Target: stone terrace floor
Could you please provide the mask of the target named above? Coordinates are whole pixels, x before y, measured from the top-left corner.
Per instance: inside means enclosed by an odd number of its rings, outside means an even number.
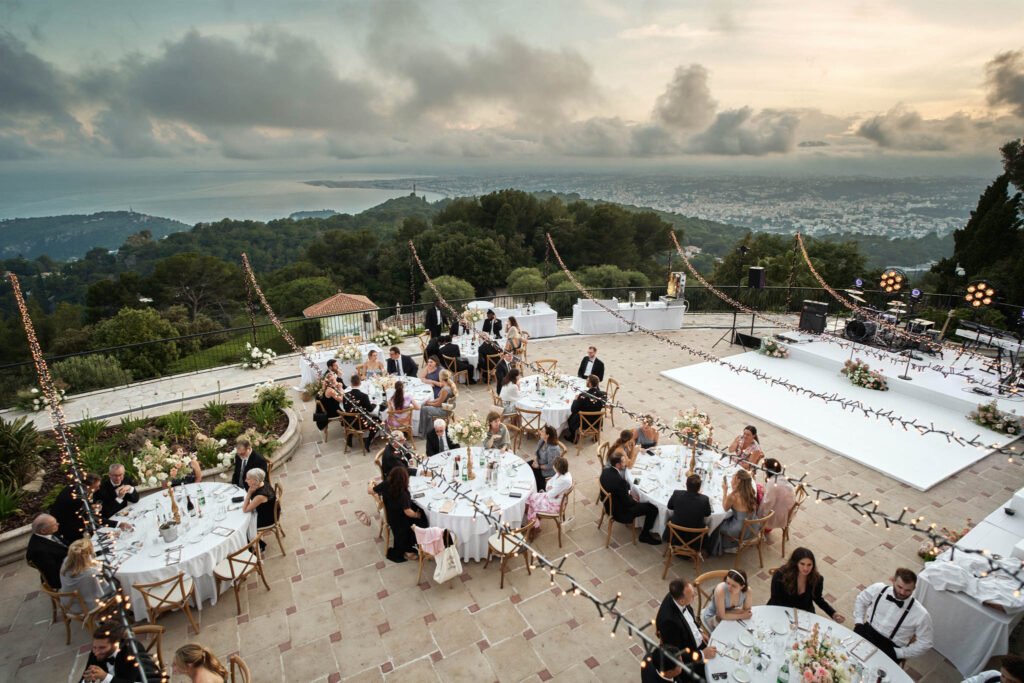
[[[637,681],[639,648],[622,633],[614,640],[589,601],[555,595],[544,576],[514,563],[501,591],[497,564],[467,563],[451,589],[428,582],[415,586],[417,563],[388,563],[375,518],[370,528],[357,522],[357,511],[375,511],[364,487],[377,473],[371,457],[358,450],[345,454],[337,432],[325,445],[311,421],[311,404],[298,403],[302,442],[280,479],[285,489],[286,556],[271,541],[265,563],[272,591],[252,583],[242,594],[242,616],[237,615],[230,595],[195,613],[202,633],[193,634],[183,613],[165,614],[158,622],[168,628],[162,648],[169,658],[182,643],[195,640],[213,649],[223,660],[236,651],[248,662],[256,681],[435,681]],[[711,414],[719,438],[738,433],[746,423],[758,424],[765,450],[790,468],[838,490],[854,490],[881,501],[888,510],[904,506],[941,525],[957,526],[986,516],[1024,484],[1024,469],[994,454],[924,494],[659,376],[659,371],[697,361],[640,333],[536,340],[530,348],[530,359],[556,358],[562,370],[574,372],[588,344],[596,344],[609,376],[623,383],[617,399],[630,409],[651,411],[669,420],[680,409],[697,404]],[[579,484],[561,552],[553,528],[545,528],[535,545],[551,557],[568,552],[567,570],[603,597],[622,593],[621,603],[635,622],[651,620],[672,576],[694,578],[693,563],[677,559],[663,581],[662,547],[632,545],[624,525],[616,525],[612,547],[606,550],[594,498],[599,467],[592,444],[578,458],[570,448],[570,469]],[[827,582],[827,598],[848,617],[859,589],[875,581],[887,581],[894,566],[922,567],[916,553],[922,538],[900,528],[889,531],[870,525],[841,504],[810,505],[793,522],[793,542],[814,549]],[[71,646],[64,646],[64,625],[50,625],[50,604],[38,590],[38,574],[19,563],[0,567],[0,680],[39,681],[78,680],[85,666],[90,641],[85,631],[73,624]],[[146,414],[200,406],[208,398],[188,399],[222,389],[225,400],[246,400],[253,382],[297,374],[297,360],[287,356],[262,372],[229,369],[165,379],[71,401],[66,408],[70,419],[163,403]],[[769,594],[768,570],[781,564],[778,544],[768,547],[763,570],[754,551],[744,553],[739,564],[750,574],[754,604],[764,604]],[[961,676],[935,651],[908,663],[908,672],[916,679],[957,682]],[[708,349],[721,334],[720,330],[688,327],[668,335]],[[460,395],[459,412],[490,410],[490,398],[479,385]],[[708,559],[703,571],[732,567],[734,555]],[[619,414],[614,428],[606,423],[605,439],[627,424]],[[730,316],[708,316],[703,324],[729,324]],[[521,451],[532,452],[536,442],[528,440]]]

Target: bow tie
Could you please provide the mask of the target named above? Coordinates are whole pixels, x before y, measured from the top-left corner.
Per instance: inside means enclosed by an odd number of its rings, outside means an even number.
[[[905,601],[897,599],[890,595],[885,596],[888,601],[895,603],[898,607],[902,608]]]

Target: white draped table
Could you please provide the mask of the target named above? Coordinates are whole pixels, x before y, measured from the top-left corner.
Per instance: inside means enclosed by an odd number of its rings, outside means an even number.
[[[670,304],[663,301],[653,301],[646,304],[642,302],[631,304],[614,300],[603,300],[599,302],[619,314],[614,315],[589,299],[579,299],[573,307],[573,316],[572,329],[579,334],[598,334],[628,332],[638,326],[653,330],[677,330],[681,328],[686,307],[683,300],[674,301]]]
[[[242,512],[240,503],[230,503],[232,497],[244,495],[244,491],[230,484],[204,482],[174,488],[180,498],[179,509],[183,523],[188,519],[189,528],[180,525],[178,539],[166,544],[159,535],[157,515],[170,516],[170,500],[162,492],[146,496],[114,517],[115,521],[127,521],[135,527],[134,532],[122,532],[117,542],[121,563],[116,575],[124,589],[130,589],[135,618],[145,620],[147,616],[144,599],[132,586],[136,583],[146,584],[170,578],[182,572],[194,581],[197,606],[201,610],[203,600],[209,599],[212,605],[218,600],[212,570],[231,553],[245,546],[256,535],[256,514]],[[187,516],[185,494],[190,495],[195,503],[201,489],[207,501],[201,518]],[[168,549],[175,554],[180,546],[180,561],[169,565]]]
[[[808,638],[814,625],[819,624],[819,634],[831,633],[831,637],[839,639],[838,650],[846,653],[851,665],[860,668],[860,678],[855,673],[853,680],[875,683],[879,670],[884,670],[886,683],[909,683],[913,680],[896,663],[849,629],[836,623],[825,617],[802,611],[798,615],[799,629],[793,629],[789,616],[795,610],[774,606],[753,606],[753,618],[743,622],[746,628],[737,621],[722,621],[711,634],[711,642],[719,654],[706,662],[705,669],[709,681],[712,674],[726,673],[729,681],[748,681],[752,683],[776,683],[780,666],[788,657],[794,643]],[[803,679],[790,663],[789,680],[795,683]]]
[[[550,387],[543,385],[543,375],[534,375],[522,379],[520,383],[521,396],[515,405],[522,410],[541,411],[541,422],[555,427],[559,432],[566,427],[571,411],[571,403],[577,395],[585,386],[585,381],[577,377],[562,374],[561,379],[570,385],[566,387]]]
[[[520,331],[528,333],[531,339],[555,336],[557,332],[557,312],[546,303],[540,302],[518,307],[514,309],[477,305],[484,302],[471,302],[470,307],[494,310],[496,317],[502,321],[502,338],[505,337],[504,327],[510,316],[515,317],[519,327]],[[476,322],[476,329],[482,330],[484,321]]]
[[[300,366],[301,386],[311,383],[318,377],[323,375],[327,368],[327,362],[336,356],[338,349],[331,349],[308,354],[318,368],[314,371],[300,356],[298,360]],[[362,357],[357,361],[343,361],[339,359],[339,367],[340,377],[347,385],[351,376],[356,373],[356,366],[363,363],[367,360],[370,351],[374,350],[378,351],[378,359],[381,363],[386,365],[386,359],[380,347],[374,343],[358,344]]]
[[[455,496],[444,493],[444,488],[433,486],[431,480],[422,476],[410,477],[410,491],[416,504],[425,510],[430,526],[448,529],[455,534],[460,555],[464,561],[486,559],[488,552],[488,538],[495,532],[482,516],[474,515],[474,506],[461,499],[447,512],[441,512],[441,508]],[[486,482],[486,469],[478,465],[483,448],[471,447],[475,479],[459,484],[478,495],[481,503],[491,500],[497,505],[496,514],[500,508],[500,519],[515,528],[521,526],[527,497],[537,489],[530,465],[514,453],[489,451],[489,457],[498,457],[500,463],[497,487],[491,487]],[[446,479],[455,479],[452,470],[455,454],[466,459],[466,447],[439,453],[429,459],[428,464],[444,466]]]
[[[392,379],[403,382],[404,395],[416,401],[421,407],[425,401],[433,399],[433,391],[431,386],[414,377],[405,376],[405,377],[394,375]],[[412,426],[414,435],[420,434],[420,410],[412,410]],[[378,403],[383,399],[378,386],[371,381],[365,384],[374,389],[370,395],[371,401]],[[393,386],[387,390],[388,407],[380,417],[386,421],[391,407],[391,399],[394,394]]]

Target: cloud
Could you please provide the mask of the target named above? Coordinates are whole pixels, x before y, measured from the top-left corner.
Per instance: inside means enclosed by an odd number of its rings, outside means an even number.
[[[856,134],[875,142],[879,147],[911,151],[943,151],[948,149],[948,142],[935,132],[935,126],[925,123],[920,114],[901,105],[898,105],[886,113],[874,116],[861,123]]]
[[[68,107],[73,98],[74,94],[65,77],[53,66],[27,50],[26,45],[8,33],[0,32],[0,113],[18,116],[42,116],[57,126],[77,132],[78,122],[68,111]]]
[[[42,152],[26,141],[24,137],[15,133],[7,134],[0,133],[0,160],[23,160],[42,156]]]
[[[1024,51],[1009,51],[997,55],[986,64],[986,85],[989,90],[987,97],[988,103],[993,106],[1009,105],[1017,116],[1024,117]]]
[[[793,150],[800,115],[790,111],[765,110],[756,113],[748,106],[719,113],[708,129],[692,138],[689,143],[689,150],[695,153],[726,155],[750,155],[757,156],[773,153],[783,153]]]
[[[654,120],[674,129],[685,130],[695,129],[706,125],[712,121],[718,104],[712,99],[708,82],[708,69],[698,64],[692,64],[687,67],[678,67],[666,89],[657,99],[652,116]]]

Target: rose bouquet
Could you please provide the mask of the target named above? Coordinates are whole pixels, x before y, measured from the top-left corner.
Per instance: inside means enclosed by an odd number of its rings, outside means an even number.
[[[382,347],[389,347],[400,343],[403,337],[397,328],[383,325],[381,329],[372,339],[375,343]]]
[[[997,403],[994,399],[991,403],[978,405],[978,409],[967,416],[974,423],[1000,433],[1015,435],[1021,434],[1022,427],[1020,418],[1014,414],[1015,411],[1007,412],[998,409]]]
[[[847,655],[839,650],[839,640],[829,637],[822,637],[819,633],[819,625],[815,624],[810,635],[804,641],[795,643],[789,657],[793,670],[799,680],[809,683],[848,683],[852,680],[851,669]]]
[[[880,371],[871,370],[865,362],[859,359],[854,360],[847,360],[844,364],[841,374],[845,375],[853,385],[875,390],[884,391],[888,390],[886,379]]]
[[[246,341],[246,350],[242,360],[242,367],[245,369],[257,369],[262,368],[274,363],[277,355],[273,350],[269,348],[262,350]]]
[[[937,533],[950,543],[955,543],[965,536],[973,527],[971,520],[968,516],[964,527],[960,529],[951,529],[944,526],[939,529]],[[932,540],[929,539],[924,541],[917,551],[918,556],[926,562],[933,561],[944,550],[939,544],[933,544]]]
[[[766,337],[761,339],[761,345],[757,352],[763,355],[780,358],[789,358],[789,351],[788,347],[782,344],[773,338]]]
[[[36,386],[17,391],[17,405],[19,409],[29,412],[36,412],[49,408],[50,402],[45,393],[37,386]],[[56,397],[56,402],[58,405],[64,402],[66,384],[62,387],[56,380],[54,383],[54,390]]]
[[[679,413],[679,417],[674,424],[675,429],[681,434],[680,440],[685,446],[689,439],[695,439],[700,443],[710,444],[713,431],[713,427],[709,416],[695,407]]]
[[[454,422],[451,426],[451,431],[454,439],[464,444],[470,445],[482,443],[486,436],[487,428],[487,423],[475,412],[465,418]]]
[[[476,323],[481,322],[486,319],[486,311],[482,309],[466,307],[461,314],[463,319],[471,325],[469,326],[475,326]]]
[[[361,362],[363,358],[363,354],[357,345],[351,344],[346,344],[340,347],[339,347],[336,353],[336,358],[344,362]]]
[[[133,463],[140,477],[140,482],[150,486],[162,485],[164,481],[174,479],[187,474],[189,470],[189,464],[193,456],[190,454],[171,451],[166,444],[155,445],[148,439],[141,450],[133,459]]]

